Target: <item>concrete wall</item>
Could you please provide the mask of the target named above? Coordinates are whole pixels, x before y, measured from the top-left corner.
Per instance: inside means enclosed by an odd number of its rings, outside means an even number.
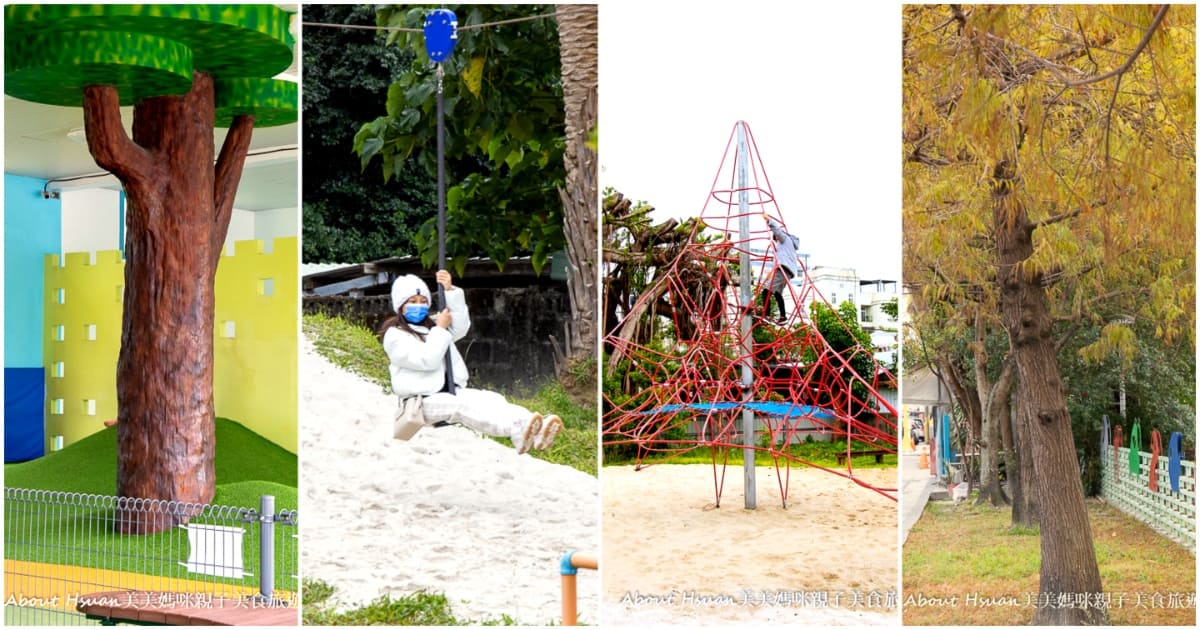
[[[62,237],[61,252],[85,252],[121,249],[122,225],[121,192],[117,190],[99,189],[65,191],[61,194],[62,206]]]
[[[564,323],[569,320],[569,299],[565,287],[512,287],[489,289],[471,289],[467,294],[473,329],[458,345],[476,382],[502,388],[512,392],[525,392],[535,389],[554,375],[554,350],[548,336],[553,335],[562,343],[565,335]]]
[[[121,210],[122,194],[119,190],[97,189],[64,190],[61,194],[61,220],[62,230],[61,245],[53,251],[74,252],[89,252],[122,249],[124,232],[122,224],[124,216]],[[293,237],[299,234],[297,209],[291,208],[254,212],[234,208],[226,240],[226,251],[232,254],[235,242],[261,239],[269,249],[275,238]],[[38,180],[39,198],[42,182]]]
[[[255,231],[252,238],[268,243],[277,238],[296,236],[300,233],[299,226],[299,214],[297,208],[284,208],[280,209],[255,212]]]
[[[468,335],[458,342],[458,349],[463,355],[471,375],[471,386],[496,388],[510,393],[527,393],[554,376],[554,351],[548,336],[553,335],[562,343],[565,334],[564,323],[569,319],[569,298],[564,284],[555,286],[465,288],[472,325]],[[376,296],[360,298],[305,296],[303,311],[307,314],[319,312],[343,318],[376,331],[388,316],[391,306],[389,296]],[[381,349],[380,360],[385,361]]]
[[[235,243],[244,240],[251,240],[255,238],[255,213],[247,211],[241,210],[235,208],[231,213],[230,223],[225,242],[225,255],[232,255]]]

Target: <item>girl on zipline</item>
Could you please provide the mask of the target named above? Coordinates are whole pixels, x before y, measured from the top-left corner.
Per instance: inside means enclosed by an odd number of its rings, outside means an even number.
[[[547,450],[564,426],[558,415],[543,415],[508,402],[500,393],[468,388],[468,370],[454,342],[466,335],[471,323],[463,289],[453,286],[449,272],[439,269],[435,278],[443,287],[447,308],[436,314],[429,313],[430,291],[421,279],[412,274],[399,277],[393,283],[391,298],[395,314],[384,322],[381,329],[381,339],[388,358],[393,390],[401,400],[420,395],[426,426],[459,423],[484,434],[509,438],[520,455],[532,449]],[[455,392],[450,393],[446,380],[446,357],[449,349]]]

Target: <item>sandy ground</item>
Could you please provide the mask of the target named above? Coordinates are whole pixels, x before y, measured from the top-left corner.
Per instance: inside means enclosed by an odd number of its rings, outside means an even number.
[[[380,388],[336,367],[315,353],[306,338],[301,348],[301,488],[302,575],[307,579],[321,579],[336,587],[335,597],[345,608],[367,603],[384,594],[402,595],[421,590],[445,593],[459,619],[483,620],[507,614],[523,625],[561,623],[561,559],[568,550],[598,552],[598,483],[596,478],[571,468],[537,460],[459,426],[423,430],[407,443],[390,438],[395,399]],[[597,623],[599,579],[595,571],[581,570],[578,575],[578,608],[581,623]]]
[[[849,480],[817,470],[799,467],[792,470],[787,510],[782,509],[774,468],[757,468],[757,510],[744,510],[743,472],[739,465],[728,469],[720,508],[715,508],[712,467],[708,465],[655,465],[636,472],[631,466],[603,468],[603,625],[773,623],[792,623],[816,625],[899,625],[895,596],[898,587],[897,504]],[[876,485],[896,486],[896,469],[855,471],[859,477]]]

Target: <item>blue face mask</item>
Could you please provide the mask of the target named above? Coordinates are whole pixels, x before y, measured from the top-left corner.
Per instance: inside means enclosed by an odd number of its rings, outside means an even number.
[[[415,324],[423,323],[428,318],[429,306],[426,304],[417,304],[413,303],[404,305],[403,310],[404,319],[409,322]]]

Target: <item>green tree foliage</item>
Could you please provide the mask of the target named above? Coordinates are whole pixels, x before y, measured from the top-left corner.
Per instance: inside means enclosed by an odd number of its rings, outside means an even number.
[[[557,24],[552,17],[482,28],[472,26],[554,12],[551,5],[449,5],[459,20],[459,37],[454,52],[444,63],[444,117],[446,130],[447,226],[446,233],[447,255],[461,266],[467,257],[482,252],[501,265],[515,254],[530,253],[537,268],[565,244],[561,201],[557,189],[566,180],[563,162],[564,120]],[[387,41],[416,59],[401,71],[387,91],[386,114],[362,125],[353,142],[365,172],[374,167],[386,182],[402,175],[409,164],[417,164],[431,180],[436,179],[436,72],[426,55],[422,32],[394,31]],[[379,7],[377,25],[420,30],[430,6]],[[414,238],[426,265],[436,261],[437,225],[432,219],[424,223]]]
[[[871,336],[858,324],[857,317],[858,313],[855,304],[849,301],[843,301],[836,309],[821,302],[813,302],[810,306],[811,317],[818,330],[832,349],[839,354],[857,347],[872,348]],[[864,361],[855,366],[856,371],[861,367],[860,376],[869,381],[873,376],[870,357],[863,354]]]
[[[417,164],[403,164],[388,182],[372,174],[363,174],[353,150],[354,137],[362,120],[371,117],[385,98],[394,76],[413,65],[414,53],[384,44],[383,36],[371,31],[325,27],[305,27],[303,48],[304,90],[303,258],[305,262],[355,262],[416,253],[418,244],[413,240],[418,230],[436,211],[436,182]],[[311,23],[375,25],[375,8],[365,5],[305,5],[304,20]]]
[[[1165,343],[1143,327],[1134,337],[1135,350],[1128,365],[1117,355],[1111,355],[1098,362],[1081,359],[1077,351],[1101,333],[1097,327],[1085,331],[1065,347],[1061,356],[1064,388],[1083,465],[1084,488],[1092,495],[1099,491],[1099,467],[1111,454],[1099,452],[1099,419],[1107,415],[1113,425],[1122,424],[1128,436],[1131,423],[1140,422],[1144,437],[1143,450],[1147,450],[1151,430],[1159,430],[1165,443],[1172,431],[1182,432],[1188,444],[1195,444],[1195,354],[1188,349]],[[1122,387],[1125,393],[1126,407],[1125,421],[1121,419],[1118,401]]]
[[[861,328],[858,322],[858,310],[853,302],[843,301],[836,309],[822,302],[812,302],[808,308],[813,323],[832,351],[848,359],[849,367],[864,380],[869,383],[875,382],[876,366],[871,353],[873,346],[870,334]],[[850,383],[853,396],[858,401],[870,400],[871,396],[863,383],[855,380]],[[807,356],[802,358],[807,364],[816,361],[816,356]],[[860,410],[851,410],[857,415]],[[867,348],[866,352],[857,350]]]
[[[899,309],[898,298],[894,298],[884,304],[880,307],[887,315],[893,319],[897,319],[899,315]]]

